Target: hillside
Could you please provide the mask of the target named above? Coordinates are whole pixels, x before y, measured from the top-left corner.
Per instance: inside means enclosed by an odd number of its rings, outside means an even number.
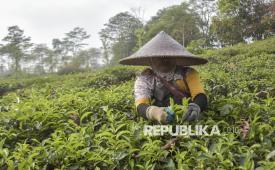
[[[275,168],[275,75],[275,37],[248,45],[242,44],[222,49],[205,51],[202,55],[209,59],[209,64],[195,68],[199,71],[209,99],[209,106],[203,117],[197,124],[206,124],[210,126],[217,124],[222,131],[221,136],[211,136],[181,137],[177,144],[168,150],[160,149],[172,136],[153,137],[143,136],[143,126],[151,123],[139,117],[135,111],[133,96],[133,85],[136,73],[143,67],[133,67],[119,66],[94,72],[80,73],[62,76],[53,75],[31,78],[23,80],[6,79],[0,81],[0,91],[2,95],[0,99],[0,169],[122,169],[250,169],[258,170]],[[246,135],[224,132],[225,129],[234,127],[238,129],[245,122],[249,123],[249,130]]]

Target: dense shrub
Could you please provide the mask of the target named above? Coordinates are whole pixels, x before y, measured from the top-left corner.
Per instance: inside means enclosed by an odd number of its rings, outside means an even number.
[[[235,47],[203,52],[204,56],[208,58],[210,62],[206,66],[196,67],[199,71],[209,99],[209,107],[203,114],[202,118],[197,124],[213,126],[217,123],[221,131],[221,136],[202,136],[180,137],[176,145],[167,150],[161,148],[172,137],[168,135],[157,137],[143,136],[143,126],[151,123],[138,116],[134,108],[133,91],[135,73],[143,67],[116,67],[95,72],[87,72],[58,76],[54,75],[42,78],[28,79],[30,85],[14,91],[10,91],[0,98],[0,169],[152,169],[274,169],[275,128],[274,75],[274,43],[274,38],[248,45],[239,45]],[[245,137],[240,133],[229,133],[223,130],[229,127],[240,127],[245,121],[249,123],[249,130]],[[187,105],[180,106],[171,104],[178,117],[185,111]],[[0,83],[3,87],[20,84],[15,80],[6,80]],[[180,124],[178,118],[175,123]]]

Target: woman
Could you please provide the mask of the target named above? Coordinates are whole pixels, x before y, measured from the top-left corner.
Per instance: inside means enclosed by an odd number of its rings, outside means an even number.
[[[188,108],[188,110],[183,119],[189,121],[198,120],[201,112],[207,107],[207,98],[203,87],[200,81],[198,72],[194,69],[187,66],[207,63],[207,60],[193,55],[171,37],[164,32],[161,31],[134,54],[119,61],[121,64],[150,66],[150,68],[146,68],[136,79],[134,89],[135,103],[138,113],[145,118],[150,120],[157,121],[162,124],[171,123],[175,117],[173,112],[169,108],[170,97],[174,99],[175,103],[182,104],[182,96],[191,98]],[[169,84],[177,89],[182,93],[181,97],[175,95],[175,93],[169,88]]]

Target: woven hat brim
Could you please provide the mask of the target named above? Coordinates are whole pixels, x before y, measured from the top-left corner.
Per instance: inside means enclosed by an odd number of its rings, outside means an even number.
[[[200,57],[190,56],[176,56],[172,55],[174,56],[151,56],[133,57],[128,57],[120,60],[119,63],[125,65],[143,66],[150,66],[152,62],[151,58],[168,58],[176,61],[176,65],[186,66],[199,65],[205,64],[209,61],[208,60]]]

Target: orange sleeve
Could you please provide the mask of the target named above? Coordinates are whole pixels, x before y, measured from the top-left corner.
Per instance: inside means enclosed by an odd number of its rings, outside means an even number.
[[[178,79],[177,81],[176,79],[176,84],[180,91],[181,90],[182,92],[186,91],[186,89],[184,81],[182,79]]]
[[[136,108],[139,104],[145,103],[143,104],[150,104],[150,99],[148,98],[140,98],[136,100],[135,99],[135,104]]]
[[[206,94],[205,93],[205,92],[199,76],[199,74],[195,69],[192,68],[188,69],[188,70],[186,74],[186,81],[188,85],[192,99],[193,100],[195,96],[199,94],[200,93]]]

